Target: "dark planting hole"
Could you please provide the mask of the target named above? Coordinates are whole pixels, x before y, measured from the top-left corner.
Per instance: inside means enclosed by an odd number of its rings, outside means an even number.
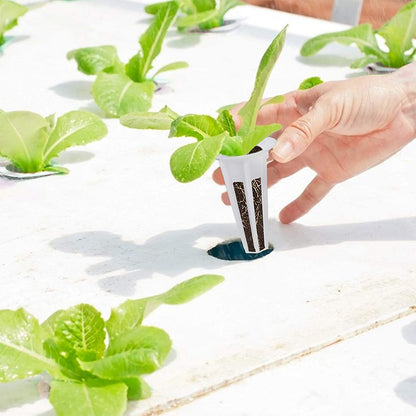
[[[13,172],[22,173],[16,166],[12,164],[8,164],[6,167],[6,171],[7,169],[8,171]]]
[[[269,243],[269,248],[259,253],[246,253],[244,249],[243,245],[240,239],[236,239],[238,240],[225,241],[207,251],[209,255],[222,260],[233,261],[249,261],[261,258],[269,254],[274,250],[273,246]]]
[[[228,26],[236,23],[236,20],[234,19],[227,19],[229,20],[224,19],[222,25],[220,26]]]
[[[249,154],[253,154],[258,152],[262,150],[264,150],[259,146],[254,146],[256,147],[252,148],[250,152],[249,153]]]

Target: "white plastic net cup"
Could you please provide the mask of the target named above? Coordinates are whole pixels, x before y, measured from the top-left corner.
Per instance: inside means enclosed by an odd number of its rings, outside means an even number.
[[[217,159],[220,165],[242,243],[244,248],[247,253],[258,253],[264,250],[268,249],[268,206],[267,173],[267,159],[270,151],[275,145],[275,139],[269,137],[262,141],[258,146],[257,151],[244,156],[231,156],[219,155]]]

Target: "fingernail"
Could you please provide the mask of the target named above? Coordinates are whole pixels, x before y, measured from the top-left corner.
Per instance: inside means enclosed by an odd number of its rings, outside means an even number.
[[[284,141],[280,140],[276,145],[272,151],[272,152],[276,158],[283,160],[290,158],[293,152],[293,148],[291,143],[288,141]]]

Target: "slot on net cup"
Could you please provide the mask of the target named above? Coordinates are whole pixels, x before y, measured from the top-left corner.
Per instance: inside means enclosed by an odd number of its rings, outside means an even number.
[[[235,219],[244,248],[247,253],[258,253],[269,248],[268,235],[268,199],[267,176],[267,161],[270,150],[274,147],[276,140],[270,137],[264,140],[247,155],[239,156],[230,156],[220,155],[216,158],[219,162],[233,211]]]

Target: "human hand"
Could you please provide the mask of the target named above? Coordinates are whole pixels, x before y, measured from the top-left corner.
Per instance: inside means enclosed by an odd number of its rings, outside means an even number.
[[[333,0],[310,0],[301,2],[292,0],[242,0],[249,4],[278,10],[286,12],[298,14],[323,19],[330,20],[333,7]],[[367,0],[363,2],[360,20],[360,23],[370,23],[374,29],[381,27],[385,22],[393,17],[399,10],[403,6],[409,1],[407,0]]]
[[[280,213],[280,222],[291,223],[306,213],[325,197],[336,184],[354,176],[380,163],[394,154],[411,141],[416,135],[416,63],[405,66],[394,74],[366,76],[344,81],[327,82],[308,90],[292,92],[286,95],[284,104],[269,105],[262,108],[258,115],[257,124],[282,123],[283,129],[275,134],[279,141],[271,152],[272,159],[268,164],[268,185],[270,186],[307,166],[316,172],[316,176],[299,197],[286,206]],[[219,168],[213,174],[214,180],[220,184],[225,184]],[[239,126],[238,106],[233,112],[237,126]],[[224,204],[230,204],[228,196],[225,192],[222,196]]]
[[[301,2],[292,0],[244,0],[246,3],[257,6],[269,8],[286,12],[308,16],[328,20],[331,18],[331,13],[333,4],[333,0],[310,0]]]

